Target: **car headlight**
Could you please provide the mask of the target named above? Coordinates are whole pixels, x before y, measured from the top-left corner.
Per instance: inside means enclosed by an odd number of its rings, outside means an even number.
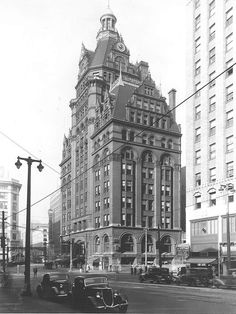
[[[114,297],[117,297],[119,295],[118,291],[114,291]]]
[[[96,293],[96,298],[101,298],[102,296],[100,292],[98,290]]]

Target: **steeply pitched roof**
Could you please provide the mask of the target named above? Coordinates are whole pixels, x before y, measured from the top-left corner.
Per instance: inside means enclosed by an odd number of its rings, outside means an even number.
[[[116,40],[112,38],[108,38],[99,41],[97,46],[91,63],[90,66],[101,66],[105,64],[106,62],[107,57],[115,41]]]
[[[112,90],[112,94],[116,95],[115,96],[114,110],[113,114],[113,118],[124,120],[126,116],[125,105],[127,104],[134,92],[135,88],[134,86],[129,86],[131,85],[124,84],[124,86],[122,85],[120,85],[116,87]]]

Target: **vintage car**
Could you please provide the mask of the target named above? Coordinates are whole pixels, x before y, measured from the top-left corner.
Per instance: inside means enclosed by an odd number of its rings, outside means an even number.
[[[211,268],[203,267],[194,267],[188,268],[182,267],[180,271],[177,275],[175,279],[175,283],[178,285],[182,284],[186,284],[190,286],[203,286],[207,287],[211,285],[213,282],[213,273]]]
[[[154,283],[165,283],[170,284],[171,282],[171,277],[169,273],[169,269],[167,268],[161,267],[150,267],[147,271],[141,274],[140,273],[139,280],[141,282],[148,281]]]
[[[115,312],[126,313],[128,307],[128,303],[127,298],[117,291],[112,289],[109,285],[107,277],[103,275],[93,274],[87,274],[75,277],[72,287],[71,295],[72,307],[78,307],[80,310],[92,312]]]
[[[69,275],[65,273],[47,273],[43,275],[42,282],[37,286],[36,291],[39,297],[42,298],[51,299],[64,298],[70,296],[71,286],[69,278]]]

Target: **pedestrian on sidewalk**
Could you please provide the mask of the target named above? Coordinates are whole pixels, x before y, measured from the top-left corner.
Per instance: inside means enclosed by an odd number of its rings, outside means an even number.
[[[35,267],[34,269],[33,267],[34,277],[37,277],[37,270],[38,272],[37,267]]]

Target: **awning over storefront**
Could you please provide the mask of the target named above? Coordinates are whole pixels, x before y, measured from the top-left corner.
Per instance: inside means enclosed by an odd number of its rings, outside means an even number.
[[[205,266],[210,264],[214,264],[216,263],[216,259],[214,258],[190,258],[186,260],[186,264],[197,264],[197,266]]]

